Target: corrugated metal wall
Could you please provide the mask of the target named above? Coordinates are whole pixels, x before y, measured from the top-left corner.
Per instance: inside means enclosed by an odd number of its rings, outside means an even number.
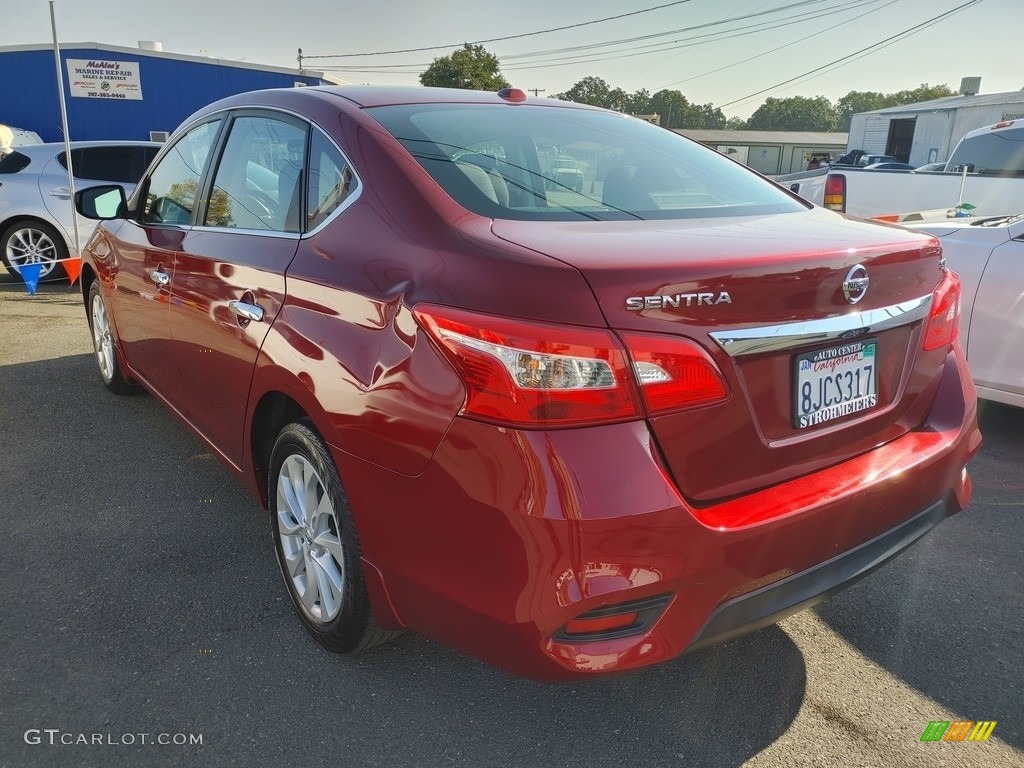
[[[129,139],[148,140],[150,131],[171,131],[193,112],[215,100],[244,91],[293,86],[296,80],[311,85],[322,84],[318,78],[238,67],[221,60],[193,61],[146,55],[146,51],[130,52],[95,49],[61,49],[61,58],[138,62],[143,100],[124,100],[71,97],[65,66],[64,84],[68,111],[69,131],[73,140]],[[46,141],[62,141],[61,124],[52,50],[0,52],[0,122],[35,131]]]

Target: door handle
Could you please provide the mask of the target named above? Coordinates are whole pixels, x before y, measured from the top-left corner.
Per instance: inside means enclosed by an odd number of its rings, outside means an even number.
[[[65,187],[61,187],[49,190],[49,195],[54,197],[65,198],[65,199],[70,198],[71,192],[69,188]]]
[[[261,306],[254,304],[237,300],[231,300],[228,305],[229,309],[237,316],[249,321],[262,322],[265,312]]]
[[[171,279],[170,275],[160,270],[162,269],[154,269],[149,272],[149,276],[157,286],[164,287],[170,283]]]

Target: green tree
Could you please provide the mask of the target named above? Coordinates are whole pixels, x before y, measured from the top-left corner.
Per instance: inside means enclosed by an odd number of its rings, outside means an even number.
[[[837,130],[843,132],[849,131],[852,114],[880,109],[890,105],[887,100],[887,96],[879,92],[864,92],[852,91],[839,99],[836,104],[837,120]]]
[[[606,108],[610,108],[610,98],[611,90],[608,84],[602,78],[589,76],[574,84],[568,91],[554,95],[557,99]]]
[[[892,106],[916,103],[945,97],[956,96],[957,92],[945,84],[933,86],[926,84],[921,84],[917,89],[899,91],[889,95],[893,102],[885,106]]]
[[[798,96],[781,99],[769,97],[762,106],[757,109],[748,121],[748,129],[755,130],[798,131],[835,131],[837,123],[836,111],[830,101],[825,96],[807,97]]]
[[[457,50],[449,56],[437,58],[431,64],[420,76],[421,85],[427,86],[457,88],[473,90],[496,91],[510,86],[508,82],[500,72],[498,59],[481,45],[473,45],[466,43],[463,48]]]
[[[710,103],[702,105],[693,105],[692,109],[688,118],[685,128],[715,129],[721,129],[726,128],[728,122],[724,114],[720,108],[715,107]]]
[[[747,122],[745,119],[735,116],[727,118],[725,128],[732,130],[747,130]]]
[[[660,117],[660,126],[669,129],[691,127],[686,125],[687,117],[693,107],[680,91],[664,89],[651,96],[649,109],[650,113],[657,113]]]

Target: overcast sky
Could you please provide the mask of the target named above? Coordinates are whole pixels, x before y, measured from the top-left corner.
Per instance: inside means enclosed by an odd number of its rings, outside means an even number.
[[[1020,39],[1024,23],[1024,0],[682,0],[419,0],[343,0],[246,0],[232,4],[198,0],[102,4],[90,0],[58,0],[56,7],[60,40],[136,47],[139,40],[161,40],[165,51],[295,67],[298,47],[309,57],[330,54],[374,54],[365,56],[306,60],[307,69],[355,68],[331,72],[353,83],[418,84],[418,75],[436,57],[449,54],[458,44],[519,35],[523,37],[484,43],[501,61],[503,73],[513,85],[552,96],[590,74],[626,90],[676,88],[692,102],[719,105],[728,116],[748,117],[768,96],[823,95],[834,101],[851,90],[888,92],[943,83],[957,89],[963,76],[981,76],[983,94],[1024,88]],[[0,46],[51,42],[49,3],[44,0],[17,0],[17,13],[6,12],[0,25]],[[598,23],[585,23],[659,6],[667,7]],[[441,48],[394,54],[382,52],[433,47]],[[930,20],[966,5],[963,9],[929,25]],[[583,25],[542,34],[529,34],[568,25]],[[888,44],[883,42],[906,31],[908,35]]]

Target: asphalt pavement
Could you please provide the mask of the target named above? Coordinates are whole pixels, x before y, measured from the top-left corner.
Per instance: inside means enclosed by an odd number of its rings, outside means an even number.
[[[1021,631],[1024,531],[1024,411],[987,403],[981,408],[985,444],[971,467],[975,496],[969,510],[947,521],[900,558],[828,602],[762,632],[637,673],[565,686],[523,681],[410,632],[371,652],[345,657],[322,652],[298,624],[276,569],[267,516],[169,413],[148,396],[113,397],[99,383],[80,296],[64,283],[45,284],[34,298],[14,278],[0,271],[0,719],[0,766],[484,766],[563,767],[576,766],[1024,766],[1024,635]],[[921,743],[922,731],[935,720],[997,720],[991,739],[983,743]]]

